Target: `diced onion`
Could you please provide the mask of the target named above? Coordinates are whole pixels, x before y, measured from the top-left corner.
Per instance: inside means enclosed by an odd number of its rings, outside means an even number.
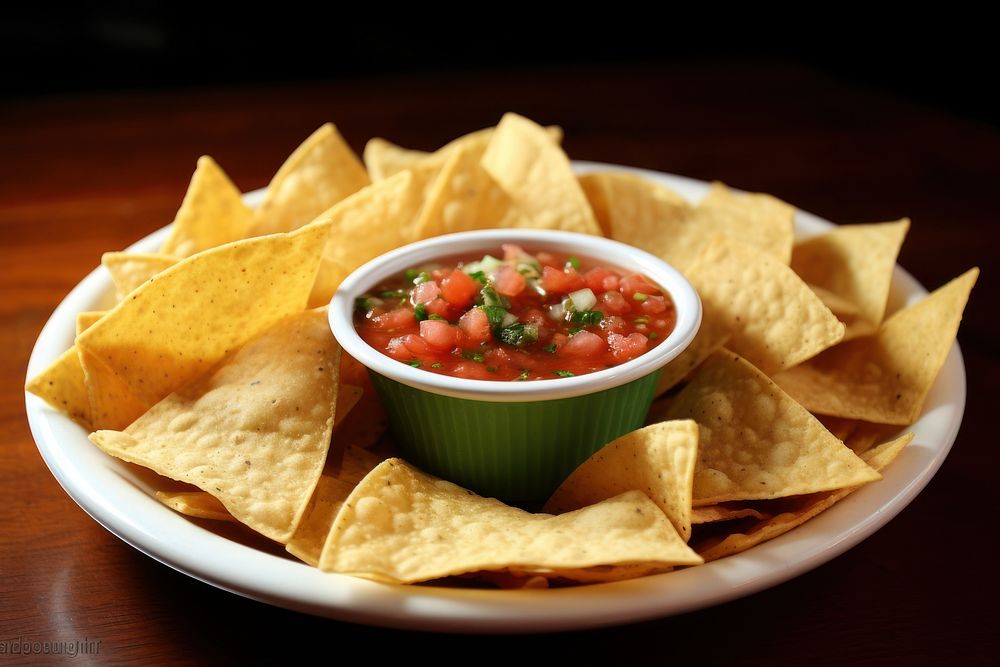
[[[576,311],[586,311],[591,309],[597,304],[597,299],[592,290],[588,288],[584,288],[570,293],[569,297]]]

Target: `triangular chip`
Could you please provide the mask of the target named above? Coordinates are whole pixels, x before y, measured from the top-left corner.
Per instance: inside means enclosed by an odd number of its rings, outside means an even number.
[[[91,440],[108,454],[149,468],[164,476],[195,485],[216,497],[236,519],[275,541],[284,542],[291,537],[307,505],[324,466],[334,418],[338,378],[339,348],[328,327],[325,310],[304,312],[285,318],[239,350],[209,375],[164,398],[123,432],[102,430],[91,435]]]
[[[732,333],[727,346],[768,374],[794,365],[813,356],[836,343],[843,336],[844,326],[795,273],[773,256],[719,234],[705,248],[687,274],[707,310],[711,309]]]
[[[469,143],[451,152],[443,165],[422,209],[416,225],[416,234],[419,239],[450,233],[495,227],[501,224],[511,208],[511,199],[480,164],[486,144]]]
[[[373,470],[351,494],[336,517],[321,558],[321,569],[393,582],[410,583],[481,570],[517,569],[523,572],[545,574],[557,570],[608,565],[656,564],[663,566],[700,563],[700,559],[688,549],[661,511],[643,493],[632,491],[586,508],[558,516],[529,513],[477,495],[470,491],[420,472],[400,459],[388,459]]]
[[[160,250],[163,254],[183,258],[204,250],[244,238],[248,235],[252,211],[243,203],[240,191],[211,157],[204,156],[198,159],[197,166],[181,206],[176,215],[169,236]]]
[[[338,465],[331,468],[329,459],[327,463],[327,471],[320,478],[306,511],[293,536],[286,545],[287,551],[312,566],[318,567],[323,547],[337,513],[344,502],[356,486],[383,459],[364,450],[354,447],[348,447]]]
[[[769,516],[753,508],[741,506],[737,503],[722,503],[718,504],[691,508],[691,524],[698,524],[715,523],[750,517],[760,520],[768,518]]]
[[[787,532],[821,513],[860,487],[850,487],[833,491],[776,501],[774,508],[779,511],[755,523],[748,529],[721,537],[715,537],[699,542],[696,546],[697,551],[705,558],[706,562],[745,551],[750,548]],[[879,446],[861,456],[873,469],[881,471],[888,466],[912,439],[914,434],[908,433],[892,441]]]
[[[62,354],[45,369],[26,383],[25,390],[38,396],[89,430],[92,430],[90,404],[84,374],[77,347],[75,345]]]
[[[874,481],[881,478],[808,412],[785,394],[764,374],[733,352],[723,351],[715,354],[704,363],[697,374],[672,402],[668,413],[669,419],[694,419],[700,426],[699,449],[694,485],[694,505],[705,505],[734,500],[768,499],[824,491]]]
[[[320,267],[310,300],[314,306],[328,303],[340,282],[352,271],[371,259],[414,240],[414,224],[423,202],[422,185],[410,170],[405,170],[393,176],[370,185],[344,200],[325,213],[322,219],[333,226],[323,253]]]
[[[236,520],[219,500],[207,492],[201,491],[156,491],[155,498],[168,507],[182,514],[196,518],[235,522]]]
[[[758,193],[737,193],[721,183],[712,183],[710,191],[694,209],[691,223],[695,226],[720,232],[766,252],[786,265],[790,262],[794,240],[794,207],[770,195]]]
[[[121,301],[131,292],[151,278],[177,263],[179,257],[158,253],[107,252],[102,257],[102,264],[109,272],[115,287],[116,300]]]
[[[76,321],[76,335],[78,336],[84,331],[97,322],[102,317],[106,314],[107,311],[84,311],[77,314]]]
[[[335,204],[368,185],[370,180],[363,166],[331,122],[321,127],[296,149],[280,168],[268,186],[264,200],[254,212],[250,235],[254,236],[295,230],[311,221]]]
[[[629,433],[606,445],[579,466],[559,487],[545,505],[544,512],[561,513],[581,508],[634,489],[644,492],[664,513],[685,541],[690,537],[693,474],[698,447],[698,425],[690,420],[657,423]]]
[[[856,306],[857,313],[849,319],[845,340],[872,333],[880,326],[884,315],[897,256],[909,226],[909,219],[903,219],[896,222],[876,224],[859,224],[839,226],[831,231],[799,242],[794,246],[791,266],[800,277],[812,286]],[[836,308],[837,302],[830,304],[829,297],[823,301],[837,314],[845,308]],[[814,289],[822,297],[824,292]]]
[[[329,225],[318,224],[293,233],[243,240],[208,250],[184,260],[148,281],[78,338],[77,348],[94,356],[116,376],[132,396],[147,408],[212,367],[230,352],[283,317],[303,309],[315,277],[320,253],[329,233]],[[95,429],[107,426],[95,421]],[[118,421],[109,427],[122,428]]]
[[[514,206],[520,215],[506,223],[517,226],[563,230],[599,235],[600,228],[573,171],[567,156],[542,127],[519,115],[510,113],[504,115],[493,134],[482,161],[483,167],[511,198]]]
[[[727,318],[718,311],[716,304],[710,301],[702,301],[702,322],[695,337],[683,352],[664,366],[654,396],[660,396],[689,376],[703,361],[727,344],[731,334]]]
[[[921,301],[898,311],[888,318],[874,335],[855,339],[834,347],[808,362],[777,375],[775,379],[784,390],[813,412],[884,424],[909,425],[919,417],[924,401],[954,342],[965,305],[980,271],[974,268],[940,288]]]
[[[134,394],[124,380],[111,369],[107,364],[83,347],[77,346],[80,364],[83,370],[86,389],[90,408],[89,412],[92,429],[111,428],[109,429],[123,429],[149,408],[149,404]]]

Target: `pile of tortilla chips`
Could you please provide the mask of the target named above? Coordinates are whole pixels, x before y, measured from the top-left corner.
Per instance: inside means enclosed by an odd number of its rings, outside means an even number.
[[[577,177],[560,145],[561,132],[510,113],[495,127],[465,135],[432,153],[404,149],[378,138],[367,143],[363,165],[331,124],[318,129],[277,171],[260,206],[251,210],[221,168],[209,157],[201,158],[167,239],[158,253],[111,252],[103,260],[114,282],[118,305],[106,312],[79,313],[75,344],[26,386],[91,432],[90,439],[108,454],[159,473],[156,498],[176,511],[205,520],[238,522],[282,545],[296,558],[325,570],[399,584],[461,576],[504,588],[611,581],[691,566],[736,553],[792,529],[865,484],[874,482],[914,436],[899,431],[916,420],[954,338],[977,272],[974,268],[916,303],[886,315],[895,261],[910,221],[847,226],[798,242],[793,233],[794,208],[768,195],[736,193],[719,183],[697,204],[631,172],[599,172]],[[367,260],[409,242],[445,233],[492,227],[535,227],[604,235],[655,253],[684,272],[704,300],[704,324],[692,345],[665,369],[647,426],[605,445],[565,480],[540,513],[530,513],[430,476],[394,456],[380,405],[361,366],[341,352],[326,323],[324,307],[343,278]]]

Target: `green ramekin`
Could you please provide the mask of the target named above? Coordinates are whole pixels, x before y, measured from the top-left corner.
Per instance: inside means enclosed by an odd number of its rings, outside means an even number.
[[[392,434],[403,457],[424,470],[486,496],[529,509],[537,509],[578,465],[608,442],[641,426],[651,403],[662,368],[685,349],[696,333],[701,321],[701,306],[695,291],[679,272],[655,257],[633,247],[599,237],[548,230],[500,229],[461,233],[429,239],[397,249],[362,266],[345,279],[331,303],[329,314],[332,330],[345,351],[366,366],[387,413]],[[356,332],[352,319],[355,299],[408,268],[444,258],[496,252],[502,243],[516,243],[531,251],[545,250],[586,256],[648,276],[669,292],[677,308],[677,325],[668,338],[647,353],[613,368],[577,377],[525,382],[509,382],[456,378],[417,369],[389,357],[367,345]]]

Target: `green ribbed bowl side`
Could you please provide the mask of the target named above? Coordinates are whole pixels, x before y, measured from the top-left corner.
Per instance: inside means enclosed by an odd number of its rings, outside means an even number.
[[[593,394],[564,399],[528,402],[489,402],[441,396],[407,386],[373,372],[370,376],[388,414],[390,429],[404,458],[424,470],[486,496],[531,509],[537,509],[576,467],[604,445],[622,435],[641,427],[652,401],[661,372],[657,371],[637,380]]]

